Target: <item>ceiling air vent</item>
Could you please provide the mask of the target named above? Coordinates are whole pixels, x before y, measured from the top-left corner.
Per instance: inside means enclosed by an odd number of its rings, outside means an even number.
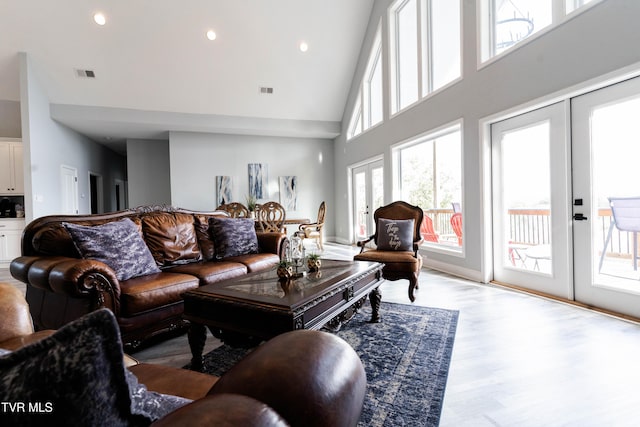
[[[77,77],[82,78],[95,78],[95,72],[92,70],[75,69],[76,75]]]
[[[260,94],[273,94],[273,88],[271,87],[260,87]]]

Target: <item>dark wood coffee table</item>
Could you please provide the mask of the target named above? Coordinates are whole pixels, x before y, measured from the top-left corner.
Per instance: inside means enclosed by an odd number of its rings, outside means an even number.
[[[275,269],[244,276],[201,287],[183,294],[184,304],[184,317],[191,322],[189,333],[189,342],[192,354],[192,369],[202,370],[202,354],[206,338],[206,327],[224,341],[228,338],[247,337],[258,341],[267,339],[282,333],[298,329],[319,329],[328,323],[339,323],[343,313],[352,313],[363,304],[369,293],[373,311],[371,321],[378,321],[380,294],[378,288],[382,280],[381,272],[383,264],[374,262],[356,261],[342,261],[322,259],[321,271],[307,273],[302,277],[285,282],[278,281]]]

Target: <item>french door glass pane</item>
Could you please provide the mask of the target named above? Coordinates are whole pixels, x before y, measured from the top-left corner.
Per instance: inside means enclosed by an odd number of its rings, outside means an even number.
[[[551,274],[551,199],[550,168],[550,123],[545,121],[528,127],[504,133],[501,146],[503,175],[502,180],[502,188],[504,212],[504,218],[509,218],[504,223],[505,249],[504,257],[513,267],[529,269]]]
[[[596,209],[592,232],[596,284],[606,285],[638,291],[638,281],[640,274],[633,260],[634,245],[637,249],[637,234],[632,229],[640,230],[640,190],[637,173],[640,148],[637,137],[640,133],[640,98],[635,98],[599,107],[594,109],[591,116],[591,132],[593,191],[593,204]],[[613,224],[610,198],[637,199],[636,207],[624,212],[626,224]],[[619,202],[613,201],[614,208],[620,203],[634,203],[634,200],[623,200]],[[636,220],[630,215],[638,215]]]
[[[366,197],[367,193],[366,176],[366,172],[359,172],[354,174],[354,180],[353,185],[354,189],[355,209],[355,231],[356,239],[361,239],[366,238],[369,234],[367,227],[368,218],[367,213],[368,211]]]
[[[371,212],[373,213],[379,207],[383,206],[384,200],[384,184],[383,167],[375,167],[371,169],[372,201]]]
[[[397,55],[396,59],[397,63],[397,86],[399,91],[398,110],[415,102],[418,98],[418,70],[417,29],[417,5],[416,0],[409,0],[396,12],[397,20],[396,31],[397,43],[396,47]]]

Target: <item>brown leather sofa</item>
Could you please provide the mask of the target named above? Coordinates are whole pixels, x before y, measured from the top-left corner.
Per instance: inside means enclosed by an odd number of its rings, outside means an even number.
[[[134,346],[159,333],[184,326],[182,293],[200,286],[274,267],[283,255],[288,241],[285,234],[257,232],[259,249],[257,253],[217,259],[215,244],[209,229],[209,219],[215,217],[227,217],[227,213],[221,211],[201,212],[163,206],[139,208],[107,214],[66,216],[49,216],[38,218],[27,225],[22,236],[22,256],[12,261],[10,271],[13,277],[27,284],[26,297],[37,329],[55,329],[87,313],[103,307],[109,308],[116,316],[124,343]],[[99,261],[81,258],[63,222],[85,225],[99,225],[129,217],[136,224],[161,271],[120,281],[110,267]]]
[[[356,426],[362,410],[366,386],[366,376],[361,361],[353,349],[343,340],[331,334],[319,331],[299,330],[280,335],[258,347],[221,377],[156,364],[140,363],[124,355],[127,367],[149,391],[187,398],[194,401],[153,422],[158,426],[202,426],[206,425],[229,426]],[[21,291],[12,285],[0,282],[0,315],[3,321],[0,325],[0,348],[15,351],[45,338],[56,331],[34,331],[26,302]],[[82,399],[74,399],[69,405],[84,410]],[[58,402],[51,401],[54,417],[66,416],[55,412]],[[46,389],[38,393],[40,399],[49,401]],[[0,392],[7,392],[3,379],[0,377]],[[14,414],[15,421],[21,424],[21,414]],[[54,387],[58,396],[61,388]]]

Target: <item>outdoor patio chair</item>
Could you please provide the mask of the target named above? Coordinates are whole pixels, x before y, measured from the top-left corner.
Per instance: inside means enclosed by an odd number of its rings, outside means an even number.
[[[428,216],[423,214],[423,220],[420,229],[420,233],[424,241],[439,243],[439,235],[435,232],[432,219]]]
[[[612,215],[610,225],[600,259],[598,272],[600,272],[607,251],[607,247],[611,239],[614,226],[620,231],[633,233],[633,267],[635,272],[637,269],[638,251],[637,246],[637,234],[640,230],[640,197],[608,197]]]
[[[451,225],[453,230],[457,237],[459,247],[460,246],[462,246],[463,238],[462,233],[463,235],[462,222],[462,214],[458,212],[453,214],[450,220]]]

